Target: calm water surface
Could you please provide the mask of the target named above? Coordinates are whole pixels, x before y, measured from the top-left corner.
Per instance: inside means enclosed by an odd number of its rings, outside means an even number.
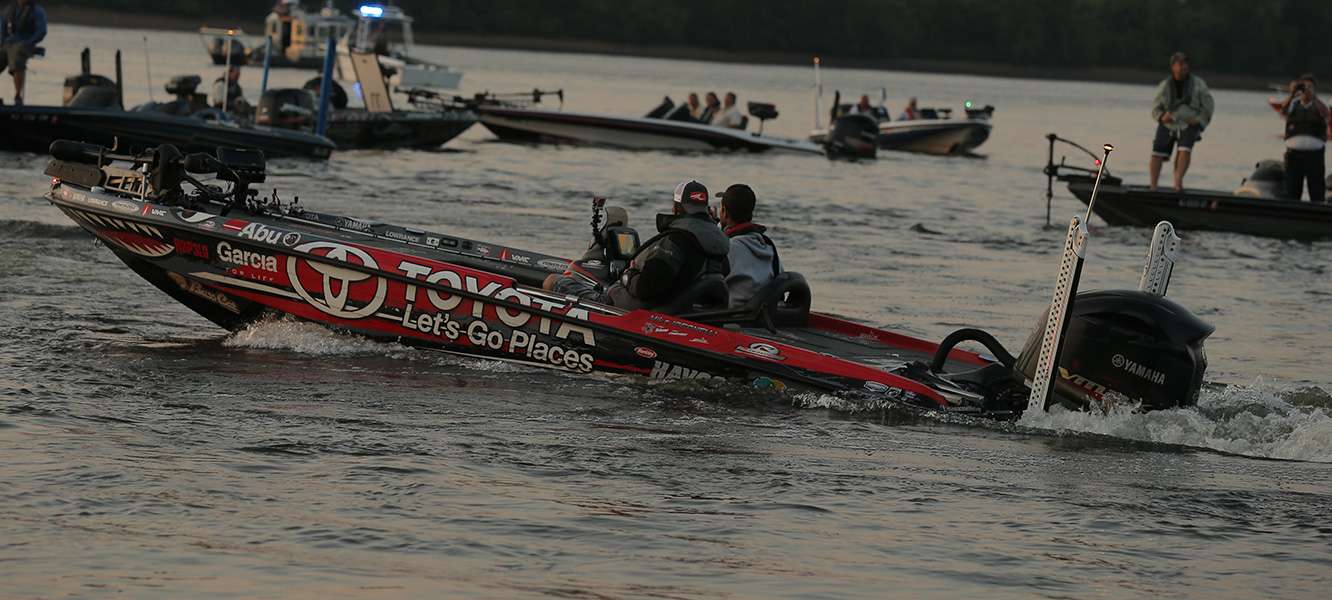
[[[44,157],[0,153],[0,454],[0,567],[5,597],[179,596],[708,598],[715,597],[1324,597],[1332,570],[1332,424],[1326,356],[1331,351],[1332,243],[1295,243],[1224,234],[1189,234],[1170,294],[1218,327],[1208,344],[1209,385],[1198,408],[1141,415],[1044,414],[1003,426],[939,421],[865,410],[831,397],[770,396],[732,387],[659,386],[621,378],[590,379],[367,342],[298,323],[273,323],[229,336],[146,285],[42,200]],[[1112,170],[1141,181],[1150,142],[1150,86],[1036,81],[828,69],[824,87],[860,92],[887,86],[894,109],[910,94],[928,105],[970,99],[997,105],[996,128],[980,160],[885,154],[878,162],[847,164],[800,156],[702,156],[500,144],[478,126],[440,152],[343,152],[326,165],[281,161],[270,166],[270,184],[316,208],[539,248],[577,249],[585,234],[588,198],[596,192],[628,207],[640,226],[666,204],[675,182],[692,176],[718,189],[737,180],[753,184],[788,265],[811,278],[818,308],[934,338],[963,325],[983,325],[1012,347],[1019,346],[1048,295],[1063,227],[1044,229],[1044,134],[1052,130],[1089,144],[1116,143]],[[665,96],[712,89],[777,103],[783,114],[768,131],[798,137],[813,124],[809,69],[432,47],[426,51],[465,70],[467,91],[565,88],[568,109],[639,115]],[[96,71],[111,74],[111,50],[124,48],[128,102],[147,100],[142,38],[149,36],[153,77],[212,71],[195,35],[63,27],[52,29],[49,58],[34,62],[30,102],[58,102],[62,77],[77,70],[77,48],[92,45]],[[1233,189],[1256,160],[1280,155],[1279,126],[1259,93],[1219,91],[1217,118],[1198,148],[1190,186]],[[1084,281],[1091,287],[1134,286],[1150,231],[1096,228]],[[1057,189],[1054,214],[1061,224],[1082,207]],[[276,85],[300,84],[308,74],[275,70]],[[253,96],[260,74],[252,70],[242,81]]]

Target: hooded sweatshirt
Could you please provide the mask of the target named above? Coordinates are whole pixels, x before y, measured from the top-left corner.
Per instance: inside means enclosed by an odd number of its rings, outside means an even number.
[[[732,307],[743,305],[760,289],[782,270],[775,246],[765,234],[766,227],[751,222],[735,225],[727,229],[726,233],[730,240],[730,250],[727,259],[729,270],[726,281],[730,294],[730,303]]]

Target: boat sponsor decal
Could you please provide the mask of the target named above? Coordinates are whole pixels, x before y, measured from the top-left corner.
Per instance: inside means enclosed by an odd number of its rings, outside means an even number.
[[[874,393],[885,393],[892,389],[890,386],[876,381],[865,381],[863,386],[865,390]]]
[[[654,321],[675,327],[690,330],[707,336],[711,336],[715,333],[712,329],[690,322],[672,318],[658,313],[653,313],[648,316],[649,320]]]
[[[109,208],[111,202],[106,199],[88,195],[81,192],[68,192],[66,195],[68,199],[85,204],[102,208]]]
[[[644,358],[649,359],[653,359],[657,358],[658,354],[656,351],[651,348],[642,346],[637,346],[634,350],[636,354]]]
[[[578,371],[591,371],[594,357],[576,346],[596,347],[595,332],[587,325],[590,311],[567,298],[533,295],[513,287],[510,279],[424,259],[405,259],[399,255],[331,241],[314,241],[299,245],[295,250],[311,257],[287,256],[285,273],[294,295],[326,315],[351,321],[369,318],[385,319],[408,332],[436,337],[444,343],[469,345],[501,353],[526,362]],[[383,277],[373,272],[379,271],[401,274],[407,281]],[[547,314],[532,313],[528,308],[540,310]]]
[[[484,244],[475,244],[474,247],[475,252],[476,252],[483,257],[489,257],[494,251],[492,247],[488,245]]]
[[[1112,363],[1115,368],[1121,369],[1131,374],[1156,384],[1160,385],[1165,383],[1165,374],[1161,372],[1127,358],[1120,354],[1115,354],[1112,358]]]
[[[660,361],[655,361],[649,377],[655,380],[700,380],[713,379],[718,377],[709,373],[699,370],[689,368]]]
[[[226,241],[217,243],[216,252],[219,261],[235,267],[245,267],[274,273],[278,272],[278,262],[277,257],[261,253],[233,247]]]
[[[569,265],[568,261],[553,259],[541,259],[537,261],[537,265],[549,271],[557,273],[562,273],[568,269]]]
[[[387,238],[399,241],[411,243],[421,243],[421,236],[416,235],[394,229],[387,229],[382,235]]]
[[[210,260],[210,245],[180,238],[174,238],[172,243],[174,249],[179,255],[186,256],[191,256],[205,260]]]
[[[228,219],[222,226],[223,228],[238,232],[243,231],[251,223],[240,219]]]
[[[142,216],[149,216],[166,217],[168,212],[164,209],[155,207],[149,204],[144,204],[140,213]]]
[[[688,341],[691,343],[704,345],[708,345],[710,343],[708,339],[700,337],[692,338]]]
[[[1090,380],[1083,376],[1070,372],[1064,367],[1059,367],[1058,371],[1061,378],[1076,386],[1085,390],[1088,394],[1097,399],[1102,399],[1108,390],[1105,386]]]
[[[212,222],[214,215],[207,213],[199,212],[187,209],[178,208],[175,212],[176,219],[189,224],[199,225]]]
[[[301,241],[300,233],[271,228],[257,223],[245,223],[238,231],[238,237],[268,244],[293,247]],[[223,226],[229,229],[235,229],[233,221],[229,221]]]
[[[120,212],[133,213],[138,212],[139,208],[136,203],[124,200],[117,200],[112,202],[111,203],[111,208]]]
[[[434,247],[439,247],[441,242],[440,238],[431,236],[427,236],[425,239],[425,244]]]
[[[778,361],[783,361],[787,358],[782,355],[781,351],[773,345],[761,342],[755,342],[745,346],[737,346],[735,349],[736,352],[767,360]]]
[[[231,297],[191,279],[174,272],[167,271],[167,276],[184,291],[209,301],[231,312],[239,314],[241,309]]]
[[[340,228],[347,229],[364,233],[372,233],[372,226],[368,223],[349,217],[339,217],[336,222],[336,226]]]
[[[500,260],[514,263],[526,266],[530,266],[532,262],[532,258],[528,255],[520,254],[512,250],[506,248],[501,250],[500,256]]]
[[[387,290],[387,282],[382,278],[363,272],[322,262],[302,259],[287,260],[287,273],[292,287],[302,299],[326,314],[343,319],[360,319],[375,314],[383,304]],[[321,256],[329,260],[376,270],[380,267],[369,254],[358,248],[334,242],[314,241],[295,247],[296,251]],[[319,296],[312,294],[306,289],[299,272],[301,264],[317,273],[316,279],[322,282]],[[374,291],[357,307],[350,299],[354,288],[362,288],[373,285]],[[366,294],[357,294],[363,298]]]

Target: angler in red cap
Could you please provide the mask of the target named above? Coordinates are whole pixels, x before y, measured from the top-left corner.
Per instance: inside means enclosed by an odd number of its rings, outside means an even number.
[[[658,234],[643,243],[618,281],[598,295],[593,288],[581,286],[575,278],[558,276],[547,279],[545,288],[607,303],[623,308],[657,308],[672,304],[680,293],[688,289],[702,277],[710,275],[725,276],[730,242],[710,215],[708,190],[702,183],[691,180],[679,184],[674,191],[672,214],[657,214]]]

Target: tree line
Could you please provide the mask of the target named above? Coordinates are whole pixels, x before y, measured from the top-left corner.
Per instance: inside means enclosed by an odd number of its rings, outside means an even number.
[[[1164,69],[1168,55],[1179,49],[1188,52],[1198,70],[1240,75],[1282,77],[1306,71],[1332,75],[1332,52],[1327,51],[1332,25],[1332,4],[1307,0],[859,0],[561,0],[401,0],[419,32],[496,35],[659,47],[680,46],[714,50],[822,55],[852,59],[948,61],[1028,67]],[[195,17],[228,17],[244,22],[258,22],[271,8],[274,0],[51,0],[43,2],[56,16],[60,6],[84,6],[98,9]],[[346,11],[355,7],[351,0],[337,0],[335,4]],[[317,8],[324,0],[303,0],[308,8]]]

